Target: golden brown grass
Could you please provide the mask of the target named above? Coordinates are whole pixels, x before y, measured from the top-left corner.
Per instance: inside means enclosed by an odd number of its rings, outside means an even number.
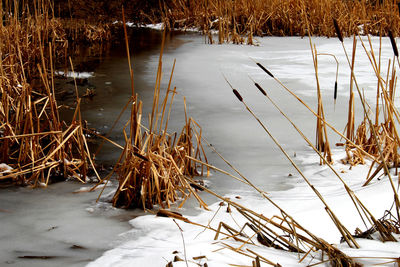
[[[86,139],[80,111],[80,99],[75,81],[77,106],[71,122],[67,123],[60,120],[58,105],[55,98],[54,73],[56,64],[60,62],[68,63],[69,68],[74,71],[72,60],[68,56],[68,48],[71,42],[82,42],[99,43],[110,38],[110,28],[104,24],[90,25],[81,20],[69,19],[58,19],[53,16],[54,11],[48,2],[38,0],[32,3],[20,3],[16,1],[5,1],[1,12],[0,37],[2,41],[0,45],[0,87],[1,91],[0,114],[0,163],[7,163],[12,169],[6,168],[1,172],[0,180],[13,182],[24,185],[45,186],[55,177],[65,178],[72,177],[84,182],[91,168],[101,182],[102,180],[97,173]],[[201,145],[201,129],[194,120],[187,115],[185,101],[185,124],[180,134],[171,134],[167,133],[173,100],[176,94],[176,88],[171,89],[172,72],[165,98],[160,97],[162,73],[162,51],[161,51],[149,128],[144,127],[141,122],[142,114],[142,105],[134,91],[133,75],[128,46],[126,28],[124,28],[132,83],[132,96],[126,107],[130,107],[131,117],[124,131],[126,144],[119,160],[114,169],[118,174],[120,185],[113,199],[113,205],[121,207],[135,207],[150,208],[154,205],[169,206],[178,199],[182,199],[182,205],[190,195],[194,195],[202,206],[207,206],[197,195],[195,185],[190,185],[182,176],[187,175],[192,176],[202,174],[203,169],[198,170],[194,159],[208,161]]]
[[[335,36],[335,30],[332,24],[332,19],[336,18],[344,36],[349,36],[359,31],[361,25],[365,33],[375,35],[386,34],[388,29],[392,29],[396,36],[400,31],[400,18],[396,1],[369,1],[365,0],[359,1],[333,0],[289,0],[285,1],[275,0],[242,0],[232,1],[210,0],[193,1],[173,0],[163,5],[163,19],[168,28],[200,27],[205,34],[213,41],[210,33],[210,29],[219,30],[218,42],[253,43],[253,35],[262,36],[268,35],[281,36],[305,36],[309,34],[321,36]]]
[[[197,199],[202,207],[207,208],[207,206],[197,194],[198,187],[190,183],[182,177],[186,175],[191,177],[202,174],[197,170],[195,161],[190,159],[191,156],[202,159],[203,152],[201,149],[200,136],[196,136],[195,129],[196,123],[189,117],[180,134],[169,135],[171,134],[150,132],[146,129],[142,131],[143,127],[140,123],[141,111],[138,109],[138,124],[136,124],[134,138],[130,138],[126,135],[126,144],[121,156],[121,160],[116,167],[116,171],[118,175],[119,187],[113,198],[113,205],[118,207],[152,209],[153,205],[157,205],[170,208],[171,204],[178,200],[182,200],[180,208],[191,195]],[[196,143],[192,142],[195,137]]]
[[[176,88],[172,89],[171,86],[175,63],[174,63],[165,96],[161,98],[162,59],[165,37],[165,31],[161,47],[153,98],[152,112],[149,116],[149,124],[146,128],[142,123],[142,104],[135,93],[133,73],[128,41],[126,26],[124,27],[128,65],[131,76],[131,97],[124,109],[130,107],[130,118],[123,131],[125,138],[125,146],[113,170],[104,180],[108,181],[114,172],[118,175],[119,186],[112,200],[114,206],[126,208],[137,208],[150,209],[157,205],[170,208],[171,204],[181,199],[180,208],[190,196],[194,196],[198,201],[201,207],[207,208],[207,206],[197,194],[199,188],[194,184],[189,183],[184,177],[186,176],[193,177],[197,175],[203,175],[203,165],[199,165],[199,170],[197,161],[208,161],[201,143],[202,132],[200,127],[195,120],[189,117],[186,110],[186,102],[184,98],[184,105],[185,123],[180,133],[168,134],[168,126],[174,99],[177,93]],[[123,19],[125,26],[125,17]]]
[[[0,28],[0,74],[0,88],[1,92],[0,113],[0,144],[1,156],[0,161],[9,165],[13,170],[6,173],[2,173],[1,180],[11,180],[18,184],[47,185],[52,178],[59,177],[64,179],[70,176],[84,182],[88,174],[89,166],[93,164],[83,131],[80,114],[80,98],[76,96],[77,107],[71,122],[67,123],[60,120],[57,102],[55,98],[54,75],[56,63],[67,59],[68,40],[71,37],[60,20],[53,17],[51,6],[48,2],[40,1],[26,2],[10,1],[1,1]],[[99,39],[94,32],[87,34],[94,40]],[[33,10],[28,9],[33,6]]]

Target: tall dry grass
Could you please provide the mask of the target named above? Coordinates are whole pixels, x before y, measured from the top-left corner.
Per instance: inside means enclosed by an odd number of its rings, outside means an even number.
[[[74,66],[68,54],[75,42],[100,43],[111,38],[110,29],[106,24],[89,25],[84,20],[55,18],[51,2],[39,0],[23,2],[9,0],[0,2],[1,11],[0,18],[0,88],[1,92],[0,115],[0,180],[24,185],[45,186],[54,179],[71,177],[85,182],[90,172],[96,175],[100,183],[104,181],[97,173],[94,163],[94,159],[87,143],[84,124],[81,117],[80,106],[81,101],[75,80],[76,109],[71,122],[60,121],[59,108],[55,95],[55,70],[58,65],[68,63],[66,67],[74,72]],[[191,158],[207,161],[201,142],[201,129],[197,123],[187,115],[185,102],[185,123],[180,134],[168,134],[168,125],[172,106],[177,88],[171,89],[172,73],[166,95],[162,97],[160,91],[162,75],[162,50],[161,50],[149,128],[144,127],[141,122],[142,114],[142,105],[135,93],[126,27],[124,27],[132,90],[132,95],[126,107],[130,106],[131,116],[123,132],[126,143],[120,158],[113,169],[118,175],[119,187],[113,199],[113,205],[120,207],[134,207],[151,208],[157,204],[163,207],[182,199],[182,205],[192,194],[197,198],[201,206],[207,207],[197,194],[198,188],[185,180],[182,176],[187,175],[192,177],[203,172]],[[111,177],[112,173],[104,179]]]
[[[307,34],[330,37],[336,35],[331,19],[336,18],[344,36],[349,36],[357,32],[362,28],[365,34],[379,35],[380,33],[387,34],[387,29],[391,28],[397,36],[400,31],[400,21],[397,0],[371,1],[364,0],[358,1],[334,0],[242,0],[232,1],[210,0],[193,1],[171,0],[161,5],[164,23],[170,28],[198,27],[211,37],[209,41],[213,41],[209,30],[218,30],[218,42],[253,43],[253,35],[260,36],[272,35],[277,36],[306,36]]]
[[[162,59],[165,40],[165,30],[162,42],[154,90],[152,110],[149,116],[149,124],[146,128],[142,122],[142,103],[135,93],[133,73],[128,41],[126,26],[124,27],[128,65],[131,77],[131,96],[125,108],[130,107],[130,118],[123,131],[125,138],[125,146],[113,170],[104,180],[109,180],[114,172],[117,173],[119,186],[112,200],[114,206],[126,208],[137,208],[150,209],[157,205],[170,208],[172,203],[181,200],[180,208],[190,196],[194,196],[198,201],[201,207],[208,208],[197,193],[199,187],[185,179],[186,176],[193,177],[197,175],[203,175],[203,165],[198,165],[197,160],[208,162],[201,142],[202,134],[201,128],[194,119],[188,116],[186,109],[186,102],[184,98],[184,108],[185,122],[180,133],[169,133],[168,128],[172,107],[177,93],[176,88],[171,88],[175,62],[174,63],[165,96],[161,96],[161,87],[163,63]],[[123,19],[125,26],[125,17]]]
[[[7,164],[6,170],[2,170],[0,180],[4,181],[8,180],[18,184],[47,185],[52,179],[74,177],[84,182],[87,176],[89,168],[93,164],[83,131],[79,108],[80,100],[76,94],[77,108],[71,122],[67,123],[60,120],[57,102],[55,98],[54,75],[55,67],[58,62],[68,62],[68,47],[73,31],[68,29],[64,22],[54,17],[54,11],[50,2],[41,0],[29,1],[15,1],[9,0],[0,2],[0,90],[1,95],[0,110],[0,163]],[[84,37],[91,36],[92,40],[97,40],[99,34],[90,32]],[[78,28],[75,23],[75,33]],[[79,31],[85,31],[83,26]]]
[[[399,241],[397,236],[400,232],[400,227],[398,187],[394,185],[389,168],[398,168],[398,140],[397,127],[400,121],[398,112],[394,105],[397,78],[396,69],[400,66],[396,42],[392,34],[390,34],[394,55],[393,61],[389,61],[386,75],[382,75],[381,68],[381,57],[375,55],[370,38],[369,43],[363,44],[364,49],[370,59],[378,81],[375,113],[361,93],[354,70],[356,40],[364,40],[355,36],[352,56],[352,60],[348,59],[351,79],[349,103],[349,118],[348,125],[353,124],[344,136],[327,123],[323,114],[323,107],[318,86],[318,75],[317,52],[310,39],[310,43],[316,72],[318,112],[314,112],[308,106],[265,67],[259,63],[255,62],[268,76],[277,82],[309,109],[317,119],[320,128],[328,126],[335,130],[340,136],[346,140],[346,149],[348,153],[348,162],[353,165],[364,161],[365,156],[379,164],[376,172],[368,178],[366,184],[383,168],[393,190],[387,194],[393,194],[393,203],[379,220],[373,215],[341,177],[332,165],[329,158],[320,147],[322,142],[318,139],[325,134],[322,130],[317,130],[317,145],[313,145],[310,141],[258,83],[254,82],[255,87],[264,95],[291,124],[312,149],[318,154],[323,162],[328,166],[343,185],[344,190],[348,195],[356,208],[357,212],[353,216],[360,216],[366,228],[365,232],[356,227],[354,235],[350,233],[331,209],[326,204],[323,197],[298,168],[275,138],[269,131],[266,125],[257,117],[237,90],[227,81],[234,94],[280,149],[315,193],[325,206],[325,210],[329,215],[342,235],[342,242],[346,242],[351,247],[360,248],[356,240],[360,238],[377,239],[383,242],[390,241],[395,242]],[[309,257],[315,262],[309,266],[314,266],[326,263],[333,266],[362,266],[356,258],[351,258],[334,246],[329,244],[321,238],[314,235],[309,229],[305,229],[280,207],[263,191],[255,186],[226,160],[221,157],[244,181],[248,185],[254,189],[278,210],[278,215],[266,217],[255,210],[223,197],[206,188],[204,190],[228,203],[227,213],[231,211],[229,207],[234,207],[246,220],[244,224],[229,225],[222,220],[216,229],[206,225],[199,225],[216,233],[215,238],[225,248],[249,257],[253,259],[253,266],[260,266],[260,261],[273,266],[280,266],[279,264],[266,258],[262,253],[253,251],[250,247],[261,245],[275,249],[298,253],[298,259],[300,263]],[[364,119],[355,133],[354,120],[354,104],[356,100],[362,102]],[[343,43],[341,28],[336,24],[337,34],[342,45]],[[187,219],[176,215],[174,217],[187,222]],[[396,258],[387,258],[393,263],[398,262]],[[234,243],[223,242],[227,239],[231,239]],[[360,99],[354,98],[357,94]]]

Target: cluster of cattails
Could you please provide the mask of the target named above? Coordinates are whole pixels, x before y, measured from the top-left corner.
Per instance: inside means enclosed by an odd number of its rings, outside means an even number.
[[[311,146],[321,159],[332,171],[342,184],[344,188],[354,205],[367,230],[363,232],[358,228],[353,236],[346,228],[325,201],[322,195],[318,190],[304,175],[275,137],[270,132],[265,124],[257,117],[238,91],[226,80],[237,98],[265,131],[291,163],[325,206],[326,211],[342,235],[342,241],[347,243],[350,247],[359,248],[356,238],[372,238],[372,235],[377,235],[381,241],[399,241],[394,235],[400,232],[399,215],[400,200],[397,191],[397,186],[395,186],[388,170],[389,163],[396,166],[399,141],[396,128],[400,117],[393,104],[394,99],[396,74],[393,65],[386,81],[380,77],[380,71],[377,72],[379,87],[381,91],[378,95],[382,98],[384,103],[381,109],[377,103],[377,115],[382,108],[384,121],[379,123],[378,116],[375,118],[377,123],[373,123],[370,117],[372,113],[366,110],[367,103],[360,93],[354,71],[356,37],[354,38],[353,47],[353,58],[348,60],[351,73],[351,90],[357,90],[364,109],[364,120],[356,133],[350,133],[354,129],[354,94],[350,94],[349,123],[353,123],[346,135],[342,134],[325,121],[322,104],[318,96],[318,112],[314,111],[301,99],[288,88],[264,66],[256,61],[256,63],[268,76],[272,78],[304,105],[316,117],[322,128],[329,127],[346,140],[346,149],[359,157],[369,157],[379,164],[375,171],[367,180],[365,185],[383,169],[388,177],[394,193],[394,203],[392,207],[396,212],[386,211],[382,218],[376,219],[373,215],[341,177],[332,165],[331,157],[321,148],[317,136],[317,146],[310,141],[258,83],[254,81],[255,86],[279,111],[291,124],[305,141]],[[259,244],[281,250],[303,253],[305,257],[298,257],[301,263],[313,251],[322,251],[333,266],[361,266],[357,261],[313,234],[299,224],[260,189],[255,186],[235,168],[227,162],[246,184],[252,187],[279,210],[281,215],[268,218],[254,210],[222,197],[208,189],[202,188],[215,196],[228,203],[230,207],[234,207],[247,221],[237,228],[220,221],[217,229],[206,227],[216,232],[215,240],[220,236],[232,239],[240,244],[239,248],[222,243],[226,248],[255,259],[252,266],[257,266],[261,261],[274,266],[281,266],[277,263],[269,260],[260,253],[256,253],[249,248],[249,244]],[[313,52],[314,65],[318,84],[317,54],[310,37],[310,45]],[[389,31],[389,37],[393,47],[395,61],[398,56],[396,43],[391,31]],[[334,25],[339,40],[343,45],[343,36],[338,23],[334,19]],[[371,63],[375,70],[379,70],[372,47],[371,48]],[[334,88],[334,98],[337,98],[337,81]],[[326,130],[320,129],[322,135],[326,135]],[[393,263],[398,260],[393,258]],[[322,143],[326,150],[326,144]],[[314,260],[318,257],[312,256]]]
[[[399,55],[397,46],[392,29],[387,30],[393,50],[394,57],[389,62],[387,71],[387,75],[382,76],[381,71],[382,62],[380,54],[376,55],[369,39],[370,51],[367,51],[364,42],[363,44],[378,81],[374,113],[360,91],[354,72],[355,54],[357,39],[353,37],[353,48],[352,57],[349,61],[351,74],[349,105],[349,112],[346,133],[347,140],[346,144],[347,162],[353,165],[364,163],[365,156],[373,160],[370,172],[367,178],[366,185],[382,170],[390,177],[389,168],[398,167],[400,159],[398,152],[400,141],[397,130],[400,117],[398,112],[394,105],[397,77],[395,64]],[[358,93],[361,104],[364,110],[364,119],[357,128],[354,124],[354,103],[355,99],[354,92]],[[336,33],[344,49],[342,33],[340,28],[336,19],[333,19]],[[377,169],[372,173],[372,168],[377,163]]]

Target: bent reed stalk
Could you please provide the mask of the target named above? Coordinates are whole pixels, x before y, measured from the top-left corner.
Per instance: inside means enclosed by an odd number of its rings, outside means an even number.
[[[259,90],[269,101],[288,121],[295,129],[311,148],[317,153],[320,158],[331,170],[339,180],[343,184],[344,188],[352,201],[358,213],[366,228],[368,229],[373,226],[379,233],[383,241],[396,241],[391,232],[386,229],[383,226],[382,222],[374,218],[374,216],[368,209],[360,200],[355,193],[347,184],[341,177],[338,172],[334,169],[332,165],[326,158],[312,143],[294,123],[282,110],[275,102],[267,93],[258,83],[254,82],[254,84]],[[366,223],[369,222],[369,225]]]
[[[327,261],[322,258],[324,254],[328,256],[328,261],[334,266],[361,266],[352,259],[335,247],[305,228],[300,224],[263,192],[261,195],[276,208],[278,209],[281,215],[276,215],[271,217],[267,217],[228,198],[219,195],[208,188],[198,184],[196,185],[206,192],[220,199],[237,210],[247,221],[237,229],[228,225],[221,221],[217,229],[190,221],[183,217],[173,214],[169,216],[204,228],[216,232],[214,240],[218,240],[219,235],[224,235],[224,238],[219,241],[221,244],[235,252],[248,256],[255,259],[258,255],[262,261],[273,266],[281,266],[265,258],[249,249],[243,250],[244,245],[260,244],[264,246],[291,252],[295,252],[299,254],[299,262],[302,262],[310,253],[313,260],[317,259],[318,255],[312,253],[321,251],[321,263]],[[242,245],[235,248],[222,241],[230,238]],[[245,234],[245,228],[249,228],[254,234],[250,237]],[[196,183],[190,177],[184,176],[190,183]],[[252,185],[255,190],[262,192],[260,189]],[[238,174],[243,177],[241,173],[235,169]]]
[[[399,142],[396,125],[400,120],[394,121],[394,117],[398,119],[397,112],[393,104],[395,88],[395,71],[393,67],[390,71],[390,61],[388,71],[392,76],[391,80],[384,81],[377,69],[379,68],[375,58],[370,38],[368,38],[370,46],[370,54],[367,50],[360,36],[359,37],[375,71],[378,81],[377,103],[379,98],[379,88],[381,88],[383,101],[383,105],[382,109],[386,111],[383,123],[378,123],[378,114],[376,117],[376,123],[374,126],[369,118],[366,106],[368,105],[362,96],[354,72],[356,40],[354,36],[353,45],[353,53],[351,63],[345,50],[351,73],[349,112],[347,127],[347,135],[345,136],[332,127],[325,120],[322,115],[315,112],[268,70],[264,66],[257,62],[256,63],[267,75],[274,79],[286,90],[291,94],[313,113],[317,119],[322,121],[333,130],[346,140],[346,144],[347,162],[353,165],[364,163],[363,155],[370,155],[374,162],[378,162],[378,168],[371,176],[367,177],[366,185],[378,174],[380,170],[385,169],[385,174],[387,174],[394,193],[394,206],[399,219],[399,198],[388,168],[387,162],[391,163],[393,167],[397,168],[398,156],[397,149]],[[392,235],[390,230],[385,228],[381,222],[373,217],[362,203],[357,198],[351,190],[344,184],[347,191],[358,211],[362,210],[365,215],[367,220],[372,220],[372,225],[380,232],[382,240],[388,240],[393,241],[396,239]],[[364,121],[356,131],[354,125],[354,95],[352,92],[353,83],[359,94],[364,110]],[[344,49],[342,34],[336,20],[333,20],[335,28],[339,31],[337,35]],[[317,54],[315,48],[311,45],[314,61],[314,66],[316,69],[315,58]],[[329,161],[324,156],[321,160],[330,167]],[[263,94],[267,96],[265,91],[256,84],[256,86]],[[394,38],[391,42],[394,48],[395,46]],[[368,134],[367,128],[364,125],[370,125]],[[379,113],[379,106],[377,105],[377,114]],[[393,48],[396,58],[396,49]],[[359,211],[359,216],[363,217]],[[340,180],[342,179],[337,175]]]

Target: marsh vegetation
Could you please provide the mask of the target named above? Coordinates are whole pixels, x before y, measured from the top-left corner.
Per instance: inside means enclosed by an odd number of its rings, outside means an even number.
[[[103,14],[105,9],[116,10],[121,3],[117,1],[95,6],[93,16],[86,21],[81,17],[94,2],[89,1],[79,10],[80,1],[1,1],[0,46],[1,99],[0,108],[0,182],[4,185],[10,184],[45,188],[52,182],[69,178],[85,183],[93,176],[97,183],[90,191],[103,187],[112,179],[116,178],[118,187],[111,201],[113,206],[148,210],[157,207],[159,216],[172,218],[216,232],[215,240],[222,236],[242,244],[239,249],[227,246],[230,250],[252,257],[254,266],[259,266],[261,261],[274,266],[280,265],[257,253],[240,251],[243,246],[252,243],[298,254],[299,262],[309,257],[321,263],[328,262],[334,266],[359,266],[357,261],[306,228],[226,159],[204,138],[201,125],[189,115],[185,97],[183,101],[184,121],[180,132],[170,132],[168,127],[177,90],[173,83],[175,61],[165,85],[163,57],[166,30],[195,28],[203,33],[207,43],[257,44],[254,36],[308,36],[315,75],[317,107],[315,111],[263,63],[251,58],[254,66],[264,72],[265,78],[271,79],[305,107],[316,124],[315,141],[311,141],[269,96],[269,92],[253,78],[254,89],[259,91],[295,129],[320,158],[320,164],[328,167],[342,186],[343,192],[348,195],[356,211],[352,216],[360,218],[366,229],[349,230],[326,200],[256,113],[238,89],[222,74],[236,97],[278,148],[313,192],[349,248],[360,248],[357,238],[368,238],[396,242],[400,233],[399,224],[400,204],[395,176],[398,176],[400,140],[397,129],[400,119],[396,104],[397,71],[400,66],[395,38],[400,32],[399,8],[396,1],[344,1],[340,0],[308,1],[301,0],[279,1],[244,0],[232,1],[189,1],[173,0],[147,4],[140,9],[140,16],[133,16],[136,9],[128,7],[112,14]],[[89,128],[82,116],[82,97],[93,98],[97,92],[89,88],[83,93],[77,88],[83,83],[75,74],[74,58],[79,44],[93,45],[101,55],[105,45],[114,42],[125,43],[130,95],[120,113],[115,119],[117,124],[125,110],[130,114],[122,129],[118,129],[123,137],[122,145],[109,138],[111,132],[101,133]],[[326,120],[319,79],[319,58],[330,54],[320,54],[310,38],[314,35],[332,37],[337,36],[345,54],[350,76],[346,130],[336,129]],[[136,90],[130,50],[127,22],[134,22],[137,26],[147,22],[163,22],[164,32],[156,71],[150,113],[143,114],[143,104]],[[334,168],[334,162],[328,135],[329,128],[339,136],[346,155],[342,162],[352,167],[370,162],[370,170],[362,186],[367,186],[383,172],[390,185],[393,204],[385,214],[375,215]],[[205,191],[236,210],[245,220],[239,229],[223,221],[216,228],[191,221],[179,213],[168,211],[175,202],[179,201],[179,209],[192,195],[201,207],[209,209],[198,191]],[[226,174],[256,191],[279,212],[269,217],[223,196],[194,179],[195,175],[208,176],[212,170]],[[362,44],[376,79],[376,97],[373,104],[367,101],[354,71],[357,42]],[[93,153],[89,138],[101,140],[120,149],[120,156],[115,161],[110,172],[103,176],[97,170],[96,153]],[[61,106],[56,98],[58,90],[56,81],[61,73],[73,73],[73,115],[67,120],[61,119]],[[224,171],[208,162],[205,143],[235,174]],[[382,36],[389,35],[394,57],[387,63],[381,60]],[[353,47],[351,53],[347,51],[343,41],[346,36],[353,36]],[[356,125],[355,102],[359,99],[362,121]],[[370,35],[380,36],[378,51],[373,47]],[[332,94],[337,101],[337,74]],[[101,19],[94,23],[94,14],[102,14]]]

